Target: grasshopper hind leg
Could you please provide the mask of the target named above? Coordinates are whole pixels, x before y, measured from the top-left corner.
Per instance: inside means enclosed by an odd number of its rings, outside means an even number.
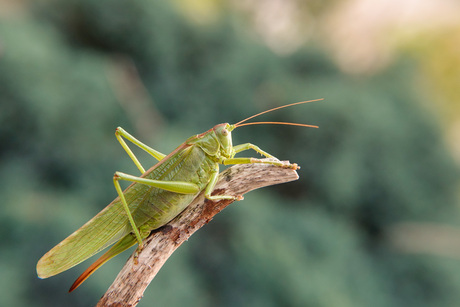
[[[123,129],[123,128],[119,127],[116,130],[115,135],[117,139],[126,152],[139,170],[142,174],[146,172],[144,168],[129,147],[122,137],[124,138],[145,151],[151,155],[159,161],[167,156],[141,142]]]
[[[120,198],[120,200],[126,212],[128,219],[133,230],[133,232],[138,242],[140,250],[143,246],[143,242],[139,231],[135,223],[124,195],[119,182],[120,178],[116,172],[113,179],[114,185],[118,194]]]
[[[200,187],[193,183],[181,181],[173,181],[155,180],[146,178],[138,177],[126,174],[120,172],[116,172],[113,178],[114,185],[119,196],[121,202],[124,208],[131,226],[134,234],[139,244],[139,249],[141,250],[143,246],[142,242],[143,238],[139,230],[136,225],[120,185],[119,180],[125,180],[154,187],[165,190],[177,193],[186,194],[195,194],[200,191]]]

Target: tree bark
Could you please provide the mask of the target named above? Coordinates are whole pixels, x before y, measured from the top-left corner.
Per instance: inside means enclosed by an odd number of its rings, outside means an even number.
[[[105,294],[96,306],[136,306],[142,297],[145,290],[163,265],[176,249],[196,231],[210,221],[218,213],[234,201],[232,200],[212,201],[205,199],[203,191],[183,212],[166,225],[152,232],[145,242],[144,247],[135,260],[134,253],[127,262]],[[286,167],[282,167],[265,164],[244,164],[232,166],[220,174],[219,178],[212,195],[242,195],[250,191],[263,187],[291,181],[299,179],[296,170],[287,166],[291,165],[286,161]]]

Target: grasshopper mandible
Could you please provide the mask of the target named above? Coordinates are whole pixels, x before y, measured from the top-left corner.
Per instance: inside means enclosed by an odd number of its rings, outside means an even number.
[[[219,124],[204,133],[192,136],[167,156],[147,146],[119,127],[115,131],[116,138],[140,171],[142,176],[133,176],[117,171],[113,178],[118,197],[93,218],[48,252],[37,263],[37,273],[40,278],[46,278],[60,273],[78,264],[109,246],[115,244],[79,276],[68,292],[74,290],[105,262],[137,243],[139,252],[142,248],[144,239],[148,237],[151,231],[165,225],[186,208],[199,193],[203,191],[206,198],[210,200],[232,199],[241,201],[242,195],[211,195],[219,175],[219,164],[226,165],[256,163],[264,163],[297,169],[297,164],[287,165],[255,145],[248,143],[232,146],[231,132],[238,127],[259,124],[272,124],[293,125],[307,127],[318,127],[311,125],[281,122],[245,122],[259,115],[278,109],[323,99],[318,99],[285,105],[256,114],[232,125],[227,123]],[[146,171],[128,146],[124,138],[156,158],[159,162]],[[274,159],[270,161],[246,157],[234,158],[235,154],[251,149],[265,157]],[[123,191],[120,186],[120,179],[133,183]]]

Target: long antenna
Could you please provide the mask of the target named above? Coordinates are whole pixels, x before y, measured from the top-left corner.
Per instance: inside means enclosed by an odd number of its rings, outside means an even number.
[[[249,123],[245,123],[237,125],[237,126],[235,124],[235,127],[248,126],[248,125],[267,124],[273,124],[284,125],[299,126],[306,127],[319,128],[318,126],[314,125],[303,124],[299,123],[281,122],[251,122]]]
[[[234,128],[238,127],[256,124],[273,124],[290,125],[312,127],[318,128],[317,126],[301,124],[292,123],[278,122],[257,122],[242,124],[243,123],[251,119],[266,113],[274,111],[280,109],[296,105],[303,104],[311,102],[321,101],[325,99],[323,98],[319,99],[312,100],[299,102],[298,102],[285,105],[277,107],[258,113],[240,121],[232,126],[236,127]]]

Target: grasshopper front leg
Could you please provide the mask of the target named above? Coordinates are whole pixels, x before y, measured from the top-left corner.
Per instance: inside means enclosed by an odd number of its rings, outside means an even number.
[[[235,154],[243,151],[251,149],[264,156],[268,158],[275,159],[274,161],[258,159],[256,158],[248,157],[228,158],[223,160],[223,165],[244,164],[248,164],[257,163],[268,164],[295,169],[299,168],[297,164],[287,164],[281,161],[272,155],[264,151],[257,146],[253,144],[249,143],[244,143],[246,144],[237,145],[233,147]]]
[[[278,160],[277,158],[270,154],[264,151],[258,147],[258,146],[251,143],[245,143],[239,145],[233,146],[233,151],[234,149],[235,154],[243,151],[251,149],[264,156],[268,158],[273,158]]]
[[[257,152],[260,152],[269,157],[276,160],[271,161],[258,159],[254,158],[233,158],[223,159],[222,163],[225,165],[240,164],[250,164],[254,163],[269,164],[278,166],[283,167],[288,167],[294,169],[298,168],[297,164],[287,164],[278,160],[278,159],[266,153],[256,146],[251,144],[248,144],[253,146],[258,149]],[[206,187],[204,196],[210,200],[221,200],[225,199],[236,200],[242,200],[244,199],[242,195],[236,195],[238,196],[230,195],[211,195],[217,182],[219,173],[219,165],[220,164],[216,163],[212,171],[209,183]],[[249,147],[250,149],[254,149],[253,147]],[[248,146],[245,143],[244,146]]]

